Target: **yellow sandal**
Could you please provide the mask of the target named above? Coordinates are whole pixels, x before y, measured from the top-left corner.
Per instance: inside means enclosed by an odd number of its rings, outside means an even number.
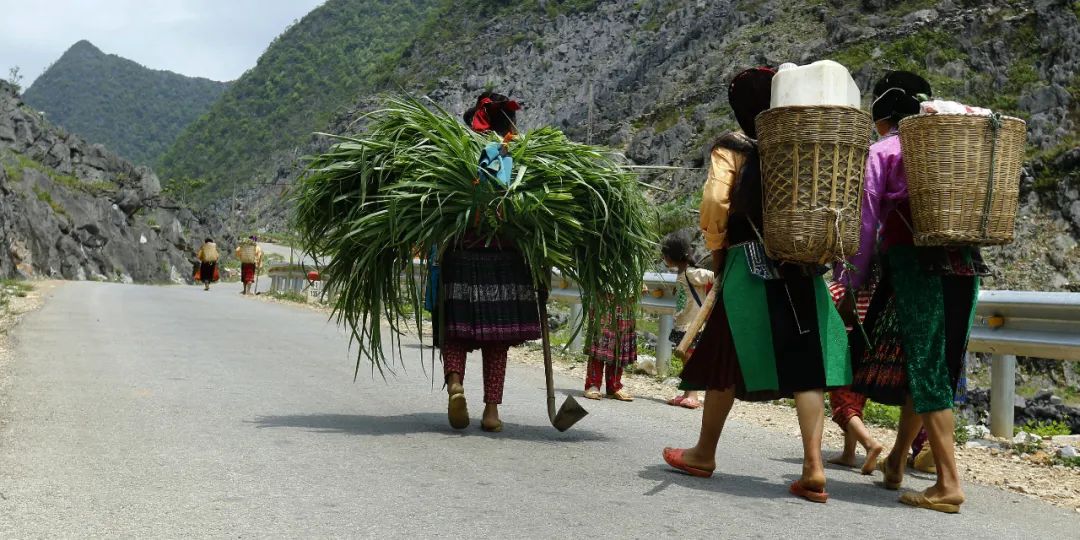
[[[924,494],[920,492],[907,492],[902,494],[899,500],[902,503],[911,506],[935,511],[943,513],[954,514],[959,513],[961,505],[957,504],[945,503],[933,501]]]

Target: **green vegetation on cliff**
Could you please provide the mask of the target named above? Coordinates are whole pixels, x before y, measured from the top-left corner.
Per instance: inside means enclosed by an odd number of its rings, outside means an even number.
[[[385,83],[390,67],[413,38],[415,30],[425,23],[436,0],[329,0],[287,30],[271,43],[254,68],[245,73],[203,117],[186,129],[173,146],[160,160],[158,170],[164,178],[195,178],[208,180],[207,188],[195,197],[205,201],[236,183],[248,182],[277,153],[300,147],[308,141],[312,132],[326,129],[332,118],[354,103],[356,99]]]
[[[118,56],[106,54],[87,41],[78,41],[45,71],[23,95],[23,99],[34,108],[45,112],[50,121],[94,143],[102,143],[111,150],[136,163],[150,164],[167,149],[182,130],[207,110],[225,91],[227,84],[200,78],[192,78],[166,71],[153,70]]]

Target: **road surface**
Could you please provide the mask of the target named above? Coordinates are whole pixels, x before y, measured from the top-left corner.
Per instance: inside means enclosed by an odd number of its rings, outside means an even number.
[[[962,515],[950,516],[903,507],[872,478],[837,469],[829,470],[830,502],[820,506],[788,496],[785,487],[799,474],[799,440],[734,422],[721,445],[720,474],[711,479],[695,479],[669,470],[659,458],[663,445],[692,443],[700,416],[653,401],[586,403],[591,415],[562,435],[546,424],[542,372],[530,366],[510,366],[502,435],[479,431],[480,371],[475,364],[466,381],[474,419],[471,429],[457,433],[446,426],[444,393],[423,370],[414,343],[403,348],[409,373],[383,380],[363,370],[354,384],[347,335],[314,310],[241,298],[232,287],[159,287],[71,282],[54,289],[42,310],[30,314],[14,332],[15,355],[7,367],[13,377],[0,428],[0,537],[264,537],[665,538],[1076,538],[1080,515],[1005,491],[970,485]],[[578,390],[579,381],[563,378],[557,382],[565,391]],[[930,483],[924,476],[907,482],[920,489]]]

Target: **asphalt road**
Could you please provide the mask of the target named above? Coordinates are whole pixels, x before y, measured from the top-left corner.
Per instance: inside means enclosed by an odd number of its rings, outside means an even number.
[[[542,372],[532,367],[510,366],[502,435],[479,431],[480,369],[474,369],[466,380],[474,419],[471,429],[457,433],[446,425],[444,391],[422,370],[416,345],[404,346],[406,373],[384,380],[363,370],[354,384],[348,337],[317,311],[241,298],[233,287],[151,287],[72,282],[55,289],[42,310],[29,315],[16,330],[9,403],[0,415],[0,537],[261,537],[736,538],[1077,538],[1080,515],[1005,491],[968,485],[969,502],[957,517],[903,507],[872,478],[837,469],[829,471],[830,502],[821,506],[788,496],[786,486],[799,474],[799,440],[734,422],[726,431],[719,461],[721,474],[703,481],[668,470],[659,456],[663,445],[693,443],[700,416],[652,401],[587,403],[591,415],[562,435],[546,424]],[[909,486],[922,489],[930,482],[925,477],[910,479]],[[578,380],[558,379],[561,388],[577,390]]]

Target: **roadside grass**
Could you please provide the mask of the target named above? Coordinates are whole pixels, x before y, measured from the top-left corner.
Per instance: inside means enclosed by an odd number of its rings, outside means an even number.
[[[24,281],[12,279],[4,279],[0,281],[0,288],[14,296],[21,297],[25,297],[28,293],[34,289],[33,285]]]
[[[1037,421],[1029,420],[1025,425],[1014,427],[1014,435],[1022,431],[1039,436],[1045,439],[1058,435],[1071,435],[1071,429],[1069,425],[1063,421],[1054,420],[1052,421]]]
[[[0,317],[4,316],[8,314],[12,297],[25,297],[33,290],[33,286],[27,282],[11,279],[4,279],[0,281]]]

